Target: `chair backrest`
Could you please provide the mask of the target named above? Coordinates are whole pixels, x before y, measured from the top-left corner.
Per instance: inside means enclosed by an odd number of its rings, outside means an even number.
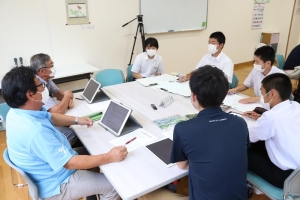
[[[28,184],[30,196],[34,199],[37,200],[39,199],[37,186],[35,184],[28,176],[24,171],[20,169],[12,163],[12,162],[9,157],[8,150],[7,148],[6,148],[3,154],[3,157],[6,163],[11,167],[20,173],[20,174],[25,180]]]
[[[285,62],[283,55],[279,54],[276,54],[276,58],[277,64],[279,66],[276,66],[280,69],[283,69]]]
[[[230,89],[237,87],[239,81],[236,75],[234,74],[233,73],[232,82],[229,87],[230,87]]]
[[[8,103],[1,103],[0,106],[0,114],[4,119],[5,120],[6,120],[6,116],[10,108],[7,104]]]
[[[285,180],[284,185],[284,196],[297,197],[300,199],[300,167],[299,167]]]
[[[121,70],[117,69],[105,69],[103,70],[98,72],[95,77],[97,82],[101,83],[101,88],[107,86],[124,83],[125,82],[123,72]]]
[[[132,64],[128,66],[126,70],[127,72],[127,77],[126,81],[129,82],[133,81],[133,77],[131,69],[132,69]]]
[[[0,117],[1,118],[0,121],[6,122],[4,121],[6,121],[6,117],[8,112],[10,108],[7,104],[8,103],[1,103],[0,106],[0,116],[2,116],[2,118]]]

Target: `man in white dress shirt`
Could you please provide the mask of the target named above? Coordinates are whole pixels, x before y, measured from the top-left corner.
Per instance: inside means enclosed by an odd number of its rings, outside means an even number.
[[[275,59],[275,52],[273,48],[269,46],[263,46],[259,48],[254,52],[254,67],[245,80],[244,83],[228,91],[230,93],[234,93],[241,92],[253,87],[254,89],[255,97],[251,97],[243,99],[240,100],[239,103],[251,103],[258,102],[260,99],[261,93],[260,89],[262,80],[267,76],[271,74],[278,73],[284,73],[284,72],[275,66],[273,66]]]
[[[284,181],[300,164],[300,147],[299,149],[300,133],[299,125],[300,123],[300,104],[294,101],[288,101],[292,90],[292,86],[289,77],[281,73],[276,73],[268,76],[263,79],[261,89],[261,102],[264,108],[269,110],[260,115],[250,111],[243,114],[257,120],[253,126],[249,128],[249,133],[251,144],[251,146],[248,150],[248,169],[252,171],[276,187],[283,188]]]
[[[202,58],[195,68],[194,70],[204,66],[207,65],[215,66],[216,67],[223,71],[227,77],[229,83],[231,83],[232,82],[233,72],[234,65],[230,58],[225,54],[222,51],[225,44],[225,39],[226,41],[225,35],[221,32],[215,32],[210,35],[209,40],[208,49],[209,53],[202,57]],[[190,73],[184,76],[179,76],[179,81],[182,82],[189,80],[192,72],[190,72]]]
[[[148,77],[161,75],[164,71],[164,65],[163,67],[162,57],[156,53],[159,47],[157,39],[153,38],[150,37],[145,40],[146,52],[144,52],[136,56],[135,60],[133,64],[132,69],[134,79],[138,79]]]

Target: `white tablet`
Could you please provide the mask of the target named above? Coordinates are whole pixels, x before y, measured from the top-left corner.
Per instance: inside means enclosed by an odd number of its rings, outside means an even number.
[[[97,93],[98,92],[101,85],[101,84],[92,78],[91,78],[87,84],[81,96],[82,96],[82,98],[86,100],[88,103],[92,103]]]
[[[132,110],[129,108],[128,108],[121,104],[114,101],[111,101],[108,107],[103,115],[99,124],[107,130],[116,136],[120,136],[122,133],[122,131],[128,119],[131,114]]]

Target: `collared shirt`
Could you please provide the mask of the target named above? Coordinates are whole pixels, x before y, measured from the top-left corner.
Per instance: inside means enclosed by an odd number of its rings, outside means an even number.
[[[212,199],[247,199],[247,186],[246,182],[247,168],[247,149],[249,142],[247,123],[242,118],[223,112],[221,108],[207,108],[198,113],[197,117],[184,122],[180,122],[175,126],[172,152],[170,160],[173,163],[187,160],[189,163],[189,197],[191,200]]]
[[[261,72],[257,70],[254,67],[247,77],[244,82],[244,85],[249,88],[252,88],[253,86],[254,90],[255,96],[261,96],[261,90],[260,92],[261,84],[262,80],[267,76],[271,74],[278,73],[284,73],[284,72],[275,66],[272,66],[271,70],[270,71],[266,76]]]
[[[132,72],[138,73],[143,77],[155,76],[157,73],[160,74],[164,72],[164,68],[161,56],[157,54],[152,59],[148,58],[148,56],[146,52],[144,52],[136,56],[135,60],[132,67]]]
[[[48,88],[50,94],[56,94],[59,90],[59,89],[54,82],[50,79],[47,81],[46,81],[40,77],[38,75],[37,78],[41,81],[39,82],[45,83],[47,88]],[[56,105],[55,101],[50,97],[48,98],[50,99],[46,102],[47,103],[42,106],[47,110],[51,109],[52,107]]]
[[[202,58],[195,68],[196,69],[197,69],[206,65],[209,65],[214,66],[218,68],[223,71],[226,75],[229,83],[233,82],[232,81],[234,64],[228,56],[222,52],[216,57],[214,57],[210,54],[207,54],[204,56]]]
[[[296,169],[300,164],[300,150],[299,146],[300,136],[300,130],[299,126],[300,122],[300,104],[294,101],[287,100],[280,103],[275,106],[270,110],[264,113],[255,123],[249,130],[250,134],[250,142],[256,142],[260,140],[265,141],[266,149],[268,153],[270,160],[278,167],[283,170],[292,169]]]
[[[67,182],[69,177],[75,170],[69,170],[63,167],[72,157],[78,154],[71,148],[70,144],[64,135],[57,131],[53,125],[51,119],[51,113],[48,112],[43,108],[39,111],[11,108],[7,115],[6,132],[9,157],[14,164],[28,174],[29,176],[37,186],[40,198],[45,198],[60,194],[60,187],[61,183]]]

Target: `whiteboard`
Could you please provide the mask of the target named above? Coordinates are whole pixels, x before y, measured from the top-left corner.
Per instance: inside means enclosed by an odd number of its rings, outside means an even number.
[[[140,0],[140,14],[143,15],[144,31],[146,33],[158,33],[179,31],[200,30],[206,29],[207,21],[207,0]]]

